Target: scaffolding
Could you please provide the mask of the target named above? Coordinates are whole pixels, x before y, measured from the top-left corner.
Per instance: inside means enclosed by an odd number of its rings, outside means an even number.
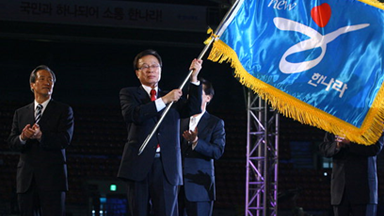
[[[250,89],[246,89],[247,99],[247,125],[246,180],[246,186],[245,215],[250,216],[258,216],[277,215],[277,203],[278,181],[278,153],[279,115],[276,110],[271,109],[265,101],[255,94]]]

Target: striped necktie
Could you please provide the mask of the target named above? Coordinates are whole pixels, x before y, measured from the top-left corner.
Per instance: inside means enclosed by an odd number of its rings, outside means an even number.
[[[42,108],[44,107],[40,104],[38,104],[36,108],[36,112],[35,121],[36,124],[40,121],[42,113]]]

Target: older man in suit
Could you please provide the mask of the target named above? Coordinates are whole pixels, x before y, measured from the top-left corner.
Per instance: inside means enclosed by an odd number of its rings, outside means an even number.
[[[181,188],[179,196],[180,210],[180,215],[199,216],[210,216],[213,212],[213,203],[216,197],[215,188],[215,173],[214,162],[220,158],[224,152],[225,144],[225,136],[224,121],[216,116],[212,115],[206,111],[206,107],[210,102],[214,95],[214,90],[211,83],[204,79],[200,79],[201,85],[203,85],[202,98],[201,113],[193,115],[189,118],[182,120],[181,127],[183,132],[182,137],[183,174],[184,180],[184,184]]]
[[[368,146],[351,142],[343,137],[336,136],[330,133],[326,133],[324,140],[319,146],[320,152],[326,157],[333,157],[333,163],[331,183],[331,203],[333,206],[335,216],[347,216],[351,215],[364,216],[374,216],[377,214],[378,194],[377,165],[377,156],[383,148],[384,138],[383,136],[374,144]]]
[[[30,76],[30,87],[34,95],[34,102],[23,107],[15,111],[11,132],[8,141],[10,148],[20,152],[20,159],[17,168],[17,184],[18,202],[22,216],[50,216],[54,215],[61,216],[65,215],[65,194],[68,189],[66,157],[65,149],[70,143],[72,138],[74,121],[72,108],[68,105],[57,102],[52,99],[53,90],[56,79],[55,75],[51,69],[44,65],[40,65],[33,70]]]
[[[190,68],[193,71],[190,78],[191,83],[189,89],[188,99],[182,96],[182,89],[175,89],[169,92],[161,90],[158,86],[161,77],[162,61],[160,56],[155,50],[145,50],[137,55],[134,60],[134,69],[137,77],[141,84],[139,87],[133,87],[123,88],[120,92],[120,101],[122,110],[122,114],[127,126],[128,136],[124,149],[118,173],[118,177],[122,179],[127,183],[128,191],[127,191],[129,211],[132,216],[148,216],[151,208],[156,216],[178,216],[177,197],[178,186],[182,184],[180,141],[179,132],[180,118],[189,116],[200,112],[201,96],[201,87],[198,82],[197,77],[202,66],[202,60],[193,59]],[[140,147],[146,138],[154,128],[166,105],[172,102],[176,102],[171,107],[156,132],[148,143],[146,147],[140,155],[138,155]]]

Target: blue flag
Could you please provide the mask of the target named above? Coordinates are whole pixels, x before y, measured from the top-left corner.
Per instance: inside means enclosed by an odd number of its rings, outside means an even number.
[[[208,59],[219,62],[228,61],[235,70],[235,75],[241,83],[252,89],[262,98],[266,100],[283,115],[341,136],[358,143],[368,145],[375,143],[381,135],[383,130],[384,114],[384,90],[383,86],[384,72],[384,63],[383,59],[384,49],[384,5],[375,0],[305,0],[300,1],[280,0],[239,0],[232,13],[217,32],[213,46]]]

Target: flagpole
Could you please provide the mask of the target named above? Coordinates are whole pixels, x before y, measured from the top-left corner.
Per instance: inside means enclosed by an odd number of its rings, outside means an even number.
[[[221,29],[224,24],[228,19],[228,18],[232,13],[238,4],[238,3],[242,1],[243,0],[237,0],[232,6],[220,23],[218,27],[215,32],[208,41],[208,42],[201,52],[198,57],[199,60],[201,60],[213,42],[215,38],[215,36]],[[174,102],[170,102],[166,107],[159,120],[156,124],[139,149],[138,155],[141,155],[144,150],[156,131],[163,120],[170,109]],[[193,68],[192,70],[190,70],[187,76],[183,82],[180,86],[179,89],[183,89],[185,85],[188,81],[193,72]]]

